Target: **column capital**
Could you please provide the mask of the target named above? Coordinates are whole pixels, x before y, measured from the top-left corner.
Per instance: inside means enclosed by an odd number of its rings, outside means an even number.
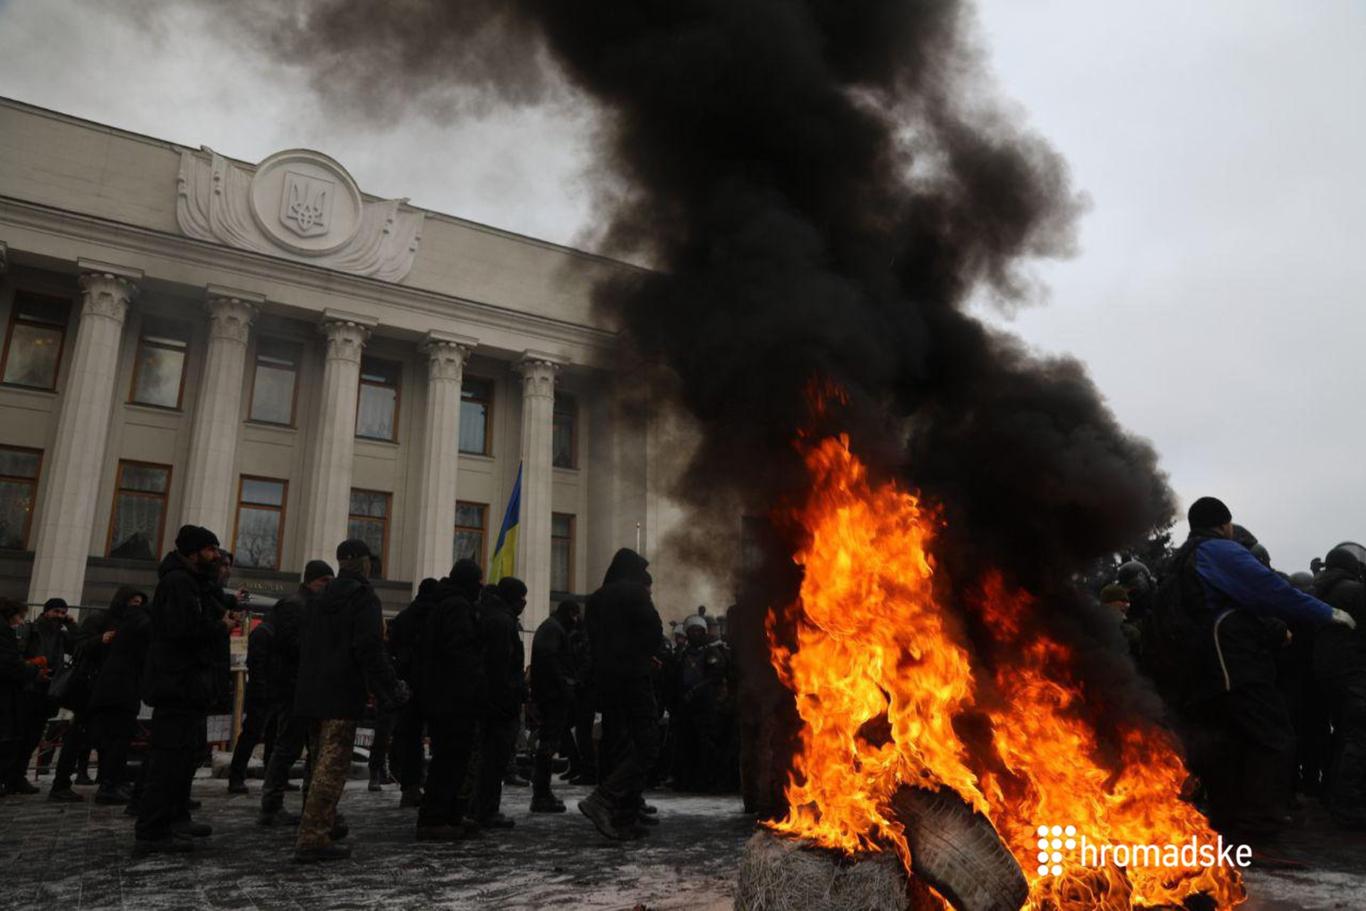
[[[136,298],[143,273],[139,270],[82,258],[77,261],[81,273],[79,281],[83,294],[83,315],[103,316],[121,323],[125,317],[128,306]]]
[[[461,379],[464,365],[469,354],[478,344],[478,340],[473,337],[433,330],[429,331],[419,347],[429,357],[429,380],[450,380],[457,381]]]
[[[210,339],[219,338],[243,344],[247,342],[250,327],[265,300],[262,295],[222,287],[210,284],[206,289],[206,309],[210,317]]]
[[[326,309],[318,329],[328,340],[327,358],[359,362],[364,344],[377,321],[371,318],[336,310]]]
[[[531,350],[524,352],[516,367],[523,377],[523,397],[547,396],[553,398],[555,376],[561,367],[569,362],[565,357]]]

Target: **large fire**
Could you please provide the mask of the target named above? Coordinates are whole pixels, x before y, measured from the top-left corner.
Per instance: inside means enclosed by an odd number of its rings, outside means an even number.
[[[1167,731],[1137,719],[1104,751],[1086,710],[1088,693],[1077,676],[1069,649],[1027,622],[1037,603],[1027,593],[1010,590],[992,574],[974,597],[999,656],[993,672],[974,667],[962,628],[936,600],[933,545],[941,520],[919,497],[891,483],[875,485],[843,437],[812,444],[805,455],[811,478],[809,499],[792,517],[803,526],[806,543],[795,556],[804,571],[798,599],[794,649],[770,633],[773,664],[794,695],[803,727],[786,796],[790,810],[773,828],[849,853],[894,847],[910,870],[910,850],[888,802],[902,785],[948,786],[991,820],[1023,868],[1031,889],[1027,907],[1037,911],[1177,905],[1188,896],[1206,892],[1220,908],[1232,908],[1244,899],[1241,877],[1230,868],[1084,867],[1074,851],[1058,876],[1038,869],[1038,824],[1070,824],[1094,844],[1168,844],[1216,838],[1202,815],[1178,796],[1187,773]],[[991,743],[968,748],[953,721],[971,710],[990,719]],[[987,672],[998,699],[978,700]]]

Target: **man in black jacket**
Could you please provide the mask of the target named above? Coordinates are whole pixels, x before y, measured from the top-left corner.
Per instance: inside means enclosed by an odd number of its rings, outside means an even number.
[[[337,808],[350,764],[357,720],[364,714],[370,690],[383,706],[396,706],[407,700],[408,690],[397,678],[384,652],[381,636],[382,610],[369,579],[372,555],[364,540],[348,539],[337,546],[338,574],[303,617],[298,684],[295,697],[295,714],[315,724],[317,749],[296,842],[294,860],[303,863],[349,858],[350,847],[334,843]]]
[[[573,675],[574,657],[570,634],[580,623],[580,605],[573,601],[564,601],[559,604],[553,614],[540,624],[533,637],[531,667],[531,691],[539,723],[538,735],[532,780],[533,790],[531,809],[533,813],[564,813],[565,805],[551,791],[552,762],[567,729],[573,706],[575,680]]]
[[[414,600],[389,622],[387,646],[397,674],[416,693],[420,686],[420,645],[424,637],[428,616],[437,602],[438,579],[429,578],[421,580]],[[400,808],[415,808],[421,806],[424,763],[422,740],[425,726],[419,698],[413,698],[401,708],[397,717],[390,745],[391,764],[395,769],[401,790]]]
[[[45,603],[41,615],[22,630],[20,648],[25,658],[47,669],[53,677],[64,665],[65,656],[73,652],[75,623],[68,617],[68,603],[62,598],[52,598]],[[57,706],[48,696],[49,680],[33,681],[21,691],[22,737],[17,755],[3,774],[9,793],[36,794],[40,790],[28,781],[26,773],[29,760],[41,741],[49,720],[56,715]]]
[[[187,837],[212,834],[209,826],[192,822],[188,813],[193,775],[206,744],[206,715],[218,697],[220,685],[216,677],[221,643],[226,632],[236,627],[239,619],[232,612],[224,613],[218,594],[219,541],[213,533],[201,527],[188,525],[178,531],[174,550],[166,555],[158,569],[159,579],[149,611],[151,623],[149,648],[142,685],[142,700],[153,707],[150,748],[136,828],[137,853],[190,851],[193,847]]]
[[[245,779],[249,763],[256,746],[264,740],[263,763],[268,764],[273,750],[275,735],[272,715],[272,703],[269,697],[269,676],[275,637],[274,625],[268,613],[249,634],[247,647],[243,721],[231,758],[227,788],[229,793],[242,794],[248,793]]]
[[[460,795],[468,773],[484,699],[484,670],[479,615],[476,605],[481,588],[482,570],[470,559],[456,561],[449,576],[438,583],[419,647],[420,683],[417,695],[430,738],[432,754],[417,824],[417,840],[451,841],[465,836],[462,824],[466,806]]]
[[[657,662],[656,653],[663,635],[661,620],[652,602],[647,560],[626,547],[616,552],[600,587],[587,602],[586,622],[593,653],[594,682],[604,727],[604,749],[612,751],[610,770],[604,773],[596,790],[577,806],[606,837],[622,840],[639,837],[643,832],[638,823],[642,808],[646,772],[655,762],[658,751],[658,719],[651,676]]]
[[[325,561],[313,560],[306,563],[302,582],[295,593],[278,601],[270,612],[269,620],[274,634],[267,672],[265,697],[270,707],[271,724],[275,731],[275,744],[266,766],[262,792],[262,808],[258,822],[263,825],[297,824],[298,817],[284,810],[283,804],[291,770],[303,752],[309,734],[309,721],[295,715],[294,707],[299,671],[303,619],[313,603],[335,576],[332,569]]]
[[[1323,627],[1314,638],[1312,660],[1315,680],[1324,695],[1335,720],[1324,802],[1336,822],[1344,827],[1366,829],[1366,637],[1366,547],[1346,541],[1333,548],[1325,557],[1323,570],[1314,578],[1314,593],[1326,603],[1351,615],[1356,621],[1356,629],[1336,624]]]
[[[19,602],[5,598],[0,600],[0,769],[7,768],[14,762],[22,737],[21,690],[35,682],[47,682],[50,676],[47,669],[25,660],[20,650],[15,630],[22,624],[27,609]],[[4,782],[0,780],[0,796],[6,796],[7,790]]]
[[[89,705],[91,736],[99,751],[99,787],[94,798],[96,803],[110,805],[128,804],[132,796],[124,787],[128,756],[141,705],[142,680],[151,638],[151,622],[143,593],[134,591],[130,593],[112,613],[112,626],[101,635],[102,640],[107,637]]]
[[[486,687],[486,702],[482,721],[477,817],[481,828],[512,828],[514,821],[500,812],[503,779],[513,752],[520,725],[521,710],[526,701],[525,655],[519,618],[525,607],[527,588],[522,581],[513,577],[504,577],[495,584],[484,588],[479,601]]]

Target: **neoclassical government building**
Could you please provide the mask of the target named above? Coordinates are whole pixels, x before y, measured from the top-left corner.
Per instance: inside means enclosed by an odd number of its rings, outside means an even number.
[[[520,520],[515,571],[529,584],[528,630],[564,595],[592,591],[617,546],[649,546],[659,536],[660,506],[651,492],[652,430],[623,416],[631,380],[617,364],[614,329],[592,311],[594,282],[630,265],[363,193],[342,165],[320,152],[292,148],[251,163],[0,99],[0,577],[0,593],[36,604],[57,595],[74,604],[100,604],[123,582],[154,586],[156,563],[184,522],[208,526],[236,554],[238,580],[266,600],[291,591],[307,559],[333,559],[336,543],[349,536],[365,538],[382,560],[378,588],[388,611],[403,605],[421,578],[444,575],[455,557],[470,556],[487,566],[521,467]]]

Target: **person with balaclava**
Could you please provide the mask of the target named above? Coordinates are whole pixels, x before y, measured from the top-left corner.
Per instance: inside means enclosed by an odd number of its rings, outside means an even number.
[[[647,570],[648,562],[634,551],[623,547],[615,554],[605,574],[602,586],[589,597],[585,614],[593,656],[594,682],[599,709],[602,713],[604,750],[611,750],[610,770],[602,772],[597,789],[577,806],[605,837],[620,840],[637,838],[645,833],[640,824],[646,775],[657,759],[659,744],[658,718],[652,677],[663,632],[662,623],[651,599],[652,578]]]
[[[366,542],[358,539],[348,539],[337,546],[338,573],[303,616],[299,670],[294,703],[295,715],[310,722],[310,755],[314,766],[305,797],[293,855],[294,862],[311,863],[344,859],[351,855],[349,846],[336,843],[347,831],[338,821],[337,808],[350,766],[358,719],[364,714],[371,691],[382,706],[400,706],[408,697],[407,687],[397,679],[382,645],[382,607],[370,581],[373,556]]]
[[[94,799],[97,804],[114,805],[127,804],[133,796],[125,786],[129,751],[135,734],[141,703],[142,682],[151,640],[151,621],[145,597],[141,592],[131,591],[118,605],[109,630],[105,633],[109,638],[89,704],[91,736],[99,751],[98,786]]]
[[[466,817],[469,806],[461,794],[470,766],[484,704],[484,666],[479,603],[483,573],[475,562],[464,557],[453,565],[450,575],[439,581],[435,593],[436,604],[429,611],[419,649],[420,681],[418,697],[430,739],[431,755],[415,835],[419,841],[454,841],[469,834]]]
[[[423,640],[428,616],[437,603],[438,579],[428,577],[420,582],[414,599],[389,622],[386,645],[398,677],[406,682],[415,696],[398,711],[390,744],[390,762],[400,787],[400,808],[418,808],[421,804],[424,773],[423,739],[425,728],[420,699],[415,697],[421,687],[420,646]]]
[[[1188,513],[1191,534],[1172,560],[1179,575],[1181,608],[1196,618],[1201,634],[1198,677],[1194,699],[1194,718],[1215,736],[1215,745],[1207,755],[1201,774],[1210,794],[1212,822],[1222,830],[1253,838],[1274,834],[1286,825],[1290,802],[1296,739],[1284,698],[1276,685],[1276,654],[1287,642],[1287,625],[1301,623],[1317,626],[1332,623],[1354,627],[1352,616],[1294,588],[1236,540],[1231,511],[1218,499],[1203,496],[1192,504]]]
[[[150,623],[148,652],[142,680],[142,701],[153,707],[150,742],[136,828],[136,853],[192,851],[190,838],[210,835],[212,828],[189,818],[191,786],[207,740],[207,714],[219,697],[219,650],[227,633],[239,624],[236,614],[224,611],[219,595],[219,542],[213,531],[188,524],[178,531],[174,548],[157,567],[159,580],[148,612]]]
[[[275,729],[275,745],[266,764],[258,823],[266,826],[298,824],[298,816],[284,810],[284,795],[290,787],[289,778],[292,768],[304,751],[311,726],[309,720],[296,715],[294,706],[299,676],[302,631],[304,620],[313,604],[335,577],[332,567],[323,560],[309,560],[305,566],[302,581],[294,593],[280,600],[271,608],[267,620],[274,632],[268,667],[265,697],[269,705],[270,723]]]
[[[500,811],[502,787],[520,729],[521,713],[527,697],[525,654],[519,618],[526,606],[527,587],[520,579],[508,576],[482,588],[478,605],[484,665],[485,702],[481,721],[476,819],[482,829],[512,828],[515,822]]]
[[[1358,621],[1355,629],[1336,624],[1323,629],[1314,639],[1312,661],[1314,682],[1325,697],[1334,722],[1324,789],[1324,803],[1337,825],[1356,829],[1366,828],[1366,634],[1366,548],[1352,542],[1344,542],[1330,550],[1324,560],[1324,568],[1314,579],[1315,592],[1325,602],[1352,615]]]
[[[531,694],[539,724],[537,744],[533,767],[531,813],[558,813],[566,811],[565,804],[554,795],[551,789],[553,759],[567,731],[573,706],[575,681],[573,676],[574,658],[571,635],[580,623],[581,609],[576,601],[562,601],[554,613],[539,625],[533,637],[530,671],[531,681]]]

